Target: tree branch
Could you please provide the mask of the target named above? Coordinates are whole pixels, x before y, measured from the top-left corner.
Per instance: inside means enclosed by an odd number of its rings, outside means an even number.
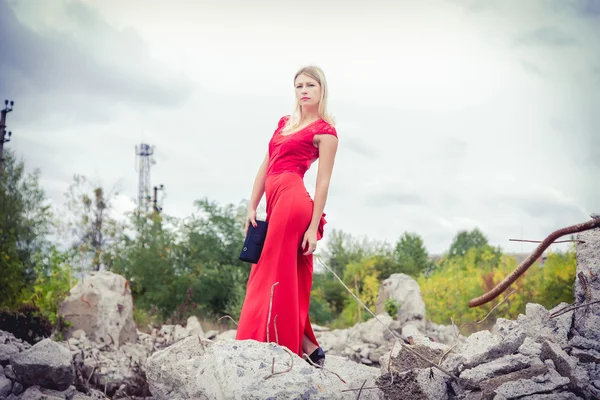
[[[592,219],[592,220],[560,229],[553,232],[541,243],[538,246],[533,253],[532,253],[511,273],[501,282],[491,290],[479,297],[473,299],[468,302],[469,308],[480,306],[492,300],[498,296],[504,291],[522,275],[526,272],[526,271],[543,253],[557,238],[566,235],[584,231],[595,228],[600,227],[600,219]]]

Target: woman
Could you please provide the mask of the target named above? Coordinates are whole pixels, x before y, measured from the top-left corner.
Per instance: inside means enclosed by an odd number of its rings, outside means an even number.
[[[264,193],[266,193],[268,230],[261,256],[257,264],[252,265],[237,331],[236,340],[252,339],[263,342],[276,342],[302,357],[305,353],[315,363],[322,366],[326,357],[315,337],[309,318],[309,308],[313,269],[313,254],[323,234],[323,227],[326,222],[323,213],[338,144],[337,133],[327,109],[327,86],[324,74],[319,67],[309,66],[298,71],[294,78],[296,101],[296,109],[292,115],[281,118],[268,146],[268,150],[256,176],[249,204],[245,227],[246,233],[250,223],[256,226],[256,209]],[[319,159],[314,202],[310,197],[303,183],[304,174],[316,159]]]

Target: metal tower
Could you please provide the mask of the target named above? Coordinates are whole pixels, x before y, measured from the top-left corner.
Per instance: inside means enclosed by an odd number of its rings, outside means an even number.
[[[151,188],[150,172],[151,166],[155,164],[155,161],[152,157],[154,151],[154,147],[144,143],[135,146],[136,156],[136,171],[139,172],[138,189],[138,209],[147,212],[150,204],[151,198],[150,196]]]

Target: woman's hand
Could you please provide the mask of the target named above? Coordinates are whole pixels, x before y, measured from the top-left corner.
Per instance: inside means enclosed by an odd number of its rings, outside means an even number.
[[[244,229],[244,234],[246,237],[250,223],[252,223],[253,227],[257,228],[256,217],[256,209],[249,208],[247,212],[247,214]]]
[[[303,253],[305,256],[312,254],[316,250],[317,244],[317,229],[310,228],[305,232],[304,237],[302,243],[302,249],[306,249],[307,250]]]

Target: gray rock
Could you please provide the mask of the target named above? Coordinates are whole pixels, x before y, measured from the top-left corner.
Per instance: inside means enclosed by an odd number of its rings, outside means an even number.
[[[76,390],[75,386],[71,386],[66,389],[67,390],[60,391],[48,389],[43,389],[44,395],[63,399],[72,399],[73,396],[78,393],[77,388]]]
[[[520,398],[520,400],[581,400],[581,397],[579,397],[573,393],[569,392],[553,392],[546,394],[537,394]]]
[[[460,378],[465,379],[470,385],[475,385],[482,381],[495,377],[499,375],[503,375],[530,367],[532,363],[530,358],[520,354],[510,355],[495,360],[488,363],[482,364],[474,368],[465,370],[460,374]]]
[[[573,311],[564,314],[555,318],[549,318],[550,312],[541,305],[529,302],[526,306],[526,315],[520,315],[517,320],[528,336],[535,341],[541,343],[548,340],[558,344],[562,347],[568,346],[568,334],[572,325]],[[552,309],[556,310],[567,305],[565,302]]]
[[[528,356],[534,357],[538,357],[541,353],[541,343],[539,343],[530,338],[531,337],[526,337],[523,343],[519,348],[518,351],[522,354]]]
[[[6,376],[12,380],[16,380],[17,378],[15,373],[14,370],[11,365],[6,365],[8,366],[5,366],[3,371],[5,376]]]
[[[598,351],[600,351],[600,342],[595,341],[588,339],[585,338],[581,336],[574,336],[569,342],[569,346],[576,347],[582,349],[590,349]]]
[[[12,393],[17,396],[23,393],[24,389],[23,385],[20,382],[16,381],[13,383]]]
[[[25,351],[14,355],[10,358],[10,362],[20,382],[27,385],[40,385],[46,388],[60,390],[64,390],[74,383],[75,377],[75,372],[72,363],[72,357],[69,351],[60,345],[50,339],[44,339]]]
[[[2,375],[0,375],[0,398],[5,397],[12,393],[12,381],[6,377]]]
[[[470,368],[488,361],[488,350],[501,342],[501,337],[493,334],[487,330],[479,331],[472,334],[462,343],[456,348],[456,352],[466,358],[464,363],[466,368]]]
[[[499,317],[496,321],[492,330],[492,333],[496,333],[502,337],[506,336],[512,332],[522,329],[516,321]]]
[[[558,373],[563,376],[569,378],[572,389],[583,388],[587,387],[589,383],[589,376],[587,370],[581,366],[577,366],[577,360],[569,355],[557,345],[554,343],[546,341],[542,345],[542,349],[540,357],[543,360],[552,360]]]
[[[8,363],[11,356],[19,353],[19,348],[15,345],[11,343],[4,344],[0,343],[0,365],[5,365]]]
[[[133,301],[131,292],[128,288],[125,277],[108,271],[94,271],[76,284],[70,291],[68,296],[59,307],[59,315],[69,321],[71,325],[67,331],[67,337],[71,337],[71,334],[78,330],[83,330],[89,339],[96,342],[119,347],[125,343],[134,343],[138,340],[136,327],[133,318]]]
[[[565,389],[565,386],[569,384],[569,379],[560,375],[554,369],[549,369],[547,373],[543,375],[539,375],[530,379],[521,379],[504,383],[496,389],[496,393],[501,395],[508,399],[520,398],[524,396],[530,395],[547,393],[559,389]]]
[[[515,353],[525,341],[526,334],[521,328],[517,327],[509,329],[505,329],[501,327],[500,330],[504,336],[500,335],[494,335],[489,331],[480,331],[471,335],[458,347],[457,352],[465,357],[464,366],[465,369],[473,368],[481,364]]]
[[[64,400],[66,397],[59,397],[55,395],[46,394],[46,390],[42,391],[36,386],[31,386],[23,393],[19,399],[22,400]]]
[[[483,400],[484,398],[483,393],[480,391],[469,391],[465,393],[465,395],[464,400]]]
[[[414,324],[418,324],[420,328],[425,328],[425,317],[426,307],[421,295],[421,291],[419,286],[415,279],[408,275],[401,273],[394,273],[382,282],[380,288],[377,298],[376,310],[377,314],[386,314],[384,308],[386,300],[390,299],[398,304],[398,314],[392,317],[397,320],[403,325],[410,321]]]
[[[459,354],[453,353],[449,353],[444,359],[441,365],[441,367],[454,374],[457,375],[462,371],[461,366],[464,365],[465,357]]]
[[[600,399],[600,389],[591,386],[589,387],[588,387],[586,391],[590,395],[592,399]]]
[[[580,362],[585,363],[595,363],[600,364],[600,352],[591,349],[585,350],[578,349],[574,347],[571,351],[571,355],[577,358]]]
[[[577,238],[582,242],[577,242],[576,246],[577,262],[575,288],[575,299],[577,304],[600,298],[600,256],[600,228],[599,228],[578,233]],[[575,310],[575,328],[580,335],[592,341],[600,342],[600,304],[595,304],[588,307],[583,307]],[[585,278],[581,278],[580,273]]]
[[[158,400],[191,398],[198,399],[231,398],[259,399],[278,398],[327,398],[331,399],[356,398],[356,393],[342,391],[348,389],[359,389],[364,382],[369,386],[374,386],[379,373],[379,369],[355,363],[341,357],[328,355],[324,367],[340,375],[348,383],[344,384],[335,374],[313,367],[299,356],[290,354],[274,343],[261,343],[253,340],[241,341],[225,341],[215,342],[195,337],[188,337],[163,350],[157,352],[148,358],[145,366],[147,378],[154,398]],[[361,399],[383,399],[383,393],[378,390],[370,390],[362,392]],[[286,372],[272,376],[273,359],[275,372]]]
[[[548,372],[548,367],[540,361],[538,360],[535,364],[528,368],[516,371],[480,382],[479,386],[482,391],[483,398],[488,399],[493,398],[497,394],[495,389],[508,382],[514,381],[527,380],[546,373]]]

